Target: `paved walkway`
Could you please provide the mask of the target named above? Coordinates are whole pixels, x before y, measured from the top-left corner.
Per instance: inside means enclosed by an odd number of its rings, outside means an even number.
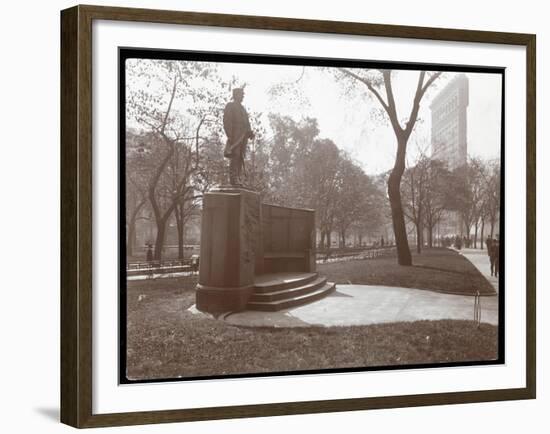
[[[425,290],[379,286],[338,284],[335,292],[322,300],[303,306],[277,312],[263,312],[247,311],[225,315],[224,320],[234,325],[258,327],[288,327],[364,325],[402,321],[433,320],[445,319],[474,320],[474,297],[444,294]],[[494,325],[498,325],[498,296],[481,297],[482,314],[480,320]]]
[[[265,312],[247,311],[227,314],[222,318],[227,322],[235,325],[257,327],[293,327],[322,326],[340,326],[363,325],[407,321],[451,319],[458,320],[474,320],[474,296],[444,294],[426,290],[395,287],[345,284],[338,284],[335,292],[321,300],[307,305],[277,312]],[[498,292],[498,278],[491,277],[489,258],[484,250],[464,249],[460,252],[482,273]],[[499,296],[495,295],[481,297],[481,321],[498,326],[498,302]],[[189,310],[198,313],[193,305]]]
[[[498,278],[491,276],[490,267],[490,260],[486,250],[476,249],[463,249],[458,252],[468,259],[484,276],[492,285],[497,293],[499,292],[499,285]]]

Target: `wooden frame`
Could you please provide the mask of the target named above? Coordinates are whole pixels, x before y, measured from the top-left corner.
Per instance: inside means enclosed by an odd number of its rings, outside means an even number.
[[[61,12],[61,329],[61,422],[77,427],[91,427],[268,416],[461,403],[525,399],[536,398],[536,288],[536,242],[535,238],[536,212],[535,194],[536,190],[535,145],[536,141],[536,36],[528,34],[477,31],[279,18],[88,6],[77,6]],[[462,392],[269,404],[108,414],[92,414],[92,122],[92,21],[97,19],[121,21],[133,21],[210,26],[391,37],[516,45],[526,47],[527,155],[527,266],[526,388]]]

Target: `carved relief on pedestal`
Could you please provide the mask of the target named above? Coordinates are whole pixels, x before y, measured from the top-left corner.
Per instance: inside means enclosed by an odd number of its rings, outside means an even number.
[[[258,240],[261,236],[260,202],[256,196],[257,195],[245,194],[243,200],[243,210],[242,227],[243,241],[241,247],[241,260],[247,264],[255,262]]]

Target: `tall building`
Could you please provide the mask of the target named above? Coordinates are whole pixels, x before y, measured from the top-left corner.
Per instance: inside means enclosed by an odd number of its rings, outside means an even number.
[[[468,78],[463,74],[459,74],[443,88],[433,100],[430,106],[432,117],[431,139],[432,151],[432,158],[440,160],[447,163],[449,168],[453,169],[467,163],[467,109],[469,101],[469,89]]]
[[[467,163],[467,109],[469,101],[469,89],[468,78],[463,74],[459,74],[446,85],[435,97],[430,105],[432,122],[431,133],[432,158],[446,163],[449,169],[453,170]],[[459,212],[450,210],[445,212],[437,228],[438,236],[464,236],[464,229]]]

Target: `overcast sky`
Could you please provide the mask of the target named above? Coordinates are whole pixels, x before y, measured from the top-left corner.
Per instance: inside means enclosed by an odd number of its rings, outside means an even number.
[[[223,78],[236,77],[239,83],[246,84],[244,105],[250,111],[266,113],[273,112],[288,115],[296,119],[305,116],[318,118],[321,138],[329,138],[359,161],[367,174],[376,174],[392,168],[395,154],[395,138],[389,122],[376,120],[370,114],[373,108],[379,108],[378,103],[366,96],[366,88],[353,97],[344,94],[341,86],[329,73],[310,67],[246,64],[222,64],[219,69]],[[486,159],[499,158],[500,152],[501,75],[497,74],[468,73],[470,92],[468,112],[468,154]],[[432,99],[457,73],[445,73],[434,88],[423,99],[420,112],[421,119],[409,143],[408,157],[413,161],[417,148],[423,148],[430,140],[431,119],[429,106]],[[393,84],[398,112],[401,118],[406,118],[410,111],[418,77],[418,71],[396,71],[393,75]],[[290,89],[300,89],[301,99],[293,99],[290,90],[277,97],[269,92],[273,84],[288,83]]]
[[[226,63],[219,63],[219,72],[224,82],[235,78],[239,86],[245,85],[245,98],[243,103],[249,112],[262,113],[264,125],[268,126],[268,113],[275,113],[289,116],[298,121],[304,117],[317,118],[321,137],[333,140],[337,146],[350,154],[363,168],[367,174],[378,174],[392,168],[395,156],[395,137],[388,120],[372,117],[374,109],[380,110],[380,104],[372,98],[363,84],[356,82],[358,91],[346,94],[343,87],[329,71],[313,67]],[[468,73],[469,85],[468,129],[468,155],[489,159],[500,158],[501,99],[501,74]],[[420,148],[429,154],[431,150],[430,144],[431,116],[429,106],[431,101],[457,73],[445,72],[435,83],[423,98],[417,124],[409,142],[407,154],[409,163],[413,164]],[[418,78],[419,71],[396,71],[391,75],[398,113],[401,119],[408,118]],[[273,88],[284,84],[285,91],[274,95]],[[126,64],[131,68],[140,61],[135,60]],[[228,90],[227,101],[231,100],[231,94]],[[140,86],[136,83],[129,86]],[[211,86],[219,86],[218,82]]]

